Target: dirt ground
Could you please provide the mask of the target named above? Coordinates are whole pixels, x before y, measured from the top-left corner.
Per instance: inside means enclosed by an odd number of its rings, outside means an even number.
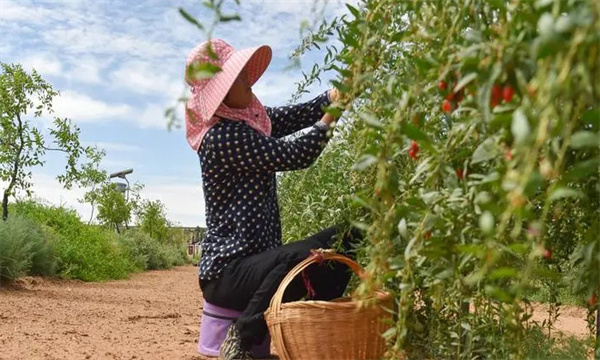
[[[16,286],[0,287],[0,360],[59,360],[99,359],[140,360],[204,360],[196,351],[201,307],[201,296],[197,281],[197,267],[187,266],[163,271],[152,271],[132,276],[129,280],[98,283],[39,278],[25,278]],[[585,310],[576,308],[564,308],[557,327],[566,333],[582,337],[586,336]],[[541,321],[545,315],[543,306],[537,306],[535,317]]]
[[[201,296],[197,279],[197,267],[187,266],[164,271],[151,271],[133,276],[128,280],[99,283],[31,278],[25,278],[18,287],[0,289],[0,360],[98,359],[141,360],[165,359],[202,360],[196,351],[201,307]]]

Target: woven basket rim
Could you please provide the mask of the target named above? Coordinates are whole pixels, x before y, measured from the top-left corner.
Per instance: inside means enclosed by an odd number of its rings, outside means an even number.
[[[352,297],[344,297],[338,299],[350,299],[350,301],[342,301],[344,302],[336,301],[312,300],[305,300],[282,303],[281,306],[281,311],[301,308],[305,309],[313,307],[316,308],[323,308],[335,310],[336,309],[340,310],[355,309],[362,309],[359,305],[360,301],[352,300]],[[389,292],[379,290],[376,291],[377,301],[377,305],[385,305],[392,297]],[[274,313],[273,309],[269,307],[266,312],[269,313]],[[373,297],[368,297],[365,301],[373,300]],[[373,307],[366,307],[367,310]]]

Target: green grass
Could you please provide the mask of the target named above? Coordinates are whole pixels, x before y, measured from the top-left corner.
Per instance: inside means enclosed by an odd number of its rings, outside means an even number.
[[[592,346],[593,342],[588,340],[578,339],[572,336],[559,338],[549,338],[544,334],[540,328],[534,327],[529,330],[526,339],[526,349],[527,359],[536,360],[583,360],[588,359]]]

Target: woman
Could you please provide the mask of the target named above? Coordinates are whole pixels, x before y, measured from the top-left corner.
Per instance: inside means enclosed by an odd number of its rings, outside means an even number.
[[[345,249],[361,238],[361,233],[354,228],[344,233],[341,226],[331,227],[301,241],[282,246],[275,172],[307,168],[316,160],[329,140],[328,130],[335,118],[321,109],[337,99],[336,90],[329,91],[304,104],[275,108],[264,107],[253,94],[251,88],[265,71],[271,59],[271,49],[267,46],[236,51],[223,40],[215,39],[197,46],[187,58],[186,79],[191,88],[191,95],[186,107],[186,134],[189,144],[200,155],[207,220],[207,231],[202,243],[202,256],[199,268],[199,281],[205,300],[218,306],[243,312],[229,328],[219,356],[224,359],[250,359],[249,346],[261,343],[268,332],[263,314],[284,276],[297,264],[309,255],[312,248],[330,248],[336,239],[340,239]],[[350,277],[345,265],[335,264],[331,266],[316,266],[307,270],[308,281],[297,280],[288,288],[283,301],[301,300],[309,287],[314,299],[330,300],[343,294]],[[190,69],[201,69],[207,62],[222,69],[211,78],[197,78]],[[292,140],[283,140],[282,137],[311,126],[310,131]]]

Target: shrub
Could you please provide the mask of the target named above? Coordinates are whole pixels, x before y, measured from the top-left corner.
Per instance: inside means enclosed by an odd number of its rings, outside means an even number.
[[[358,156],[357,147],[351,145],[360,140],[355,137],[358,133],[353,125],[349,124],[342,127],[315,164],[305,170],[287,172],[278,177],[278,195],[282,220],[283,238],[284,243],[300,240],[322,229],[336,224],[345,223],[358,218],[366,213],[357,203],[357,195],[367,194],[363,189],[371,187],[375,173],[371,171],[359,172],[354,166]]]
[[[56,253],[59,259],[60,269],[60,274],[65,277],[80,279],[86,281],[97,281],[126,278],[128,274],[136,269],[134,261],[130,258],[128,253],[120,245],[118,241],[118,236],[114,232],[98,227],[86,226],[82,226],[78,232],[62,236],[56,245]]]
[[[13,280],[21,276],[28,275],[51,275],[54,273],[55,265],[54,257],[51,244],[42,228],[33,221],[15,216],[11,216],[5,221],[0,221],[0,279],[7,280]]]
[[[163,243],[151,237],[143,231],[137,230],[130,230],[123,233],[121,241],[129,256],[137,264],[144,263],[142,269],[154,270],[161,269],[167,269],[176,266],[180,266],[189,262],[184,244],[170,243]]]
[[[185,245],[179,244],[174,244],[168,246],[170,253],[170,258],[172,266],[181,266],[190,263],[190,260],[187,254],[187,250]]]
[[[55,237],[55,253],[58,263],[58,272],[61,276],[89,281],[95,281],[126,278],[128,273],[136,269],[135,263],[121,247],[117,235],[113,232],[99,227],[86,225],[80,219],[74,210],[40,204],[33,201],[24,201],[14,204],[14,213],[32,220],[50,228]]]
[[[129,253],[131,258],[140,257],[144,259],[143,269],[151,270],[167,268],[169,262],[167,258],[167,255],[160,243],[155,239],[143,232],[138,230],[130,230],[123,233],[122,237],[122,241]]]
[[[600,279],[600,192],[598,167],[600,163],[600,79],[598,30],[600,22],[598,1],[509,1],[467,0],[404,1],[365,0],[356,8],[348,6],[352,15],[330,29],[326,25],[304,42],[300,50],[317,45],[329,34],[336,34],[343,46],[328,46],[325,64],[339,73],[334,85],[341,91],[342,101],[358,97],[347,116],[358,124],[347,146],[361,154],[355,167],[366,170],[358,202],[367,214],[352,213],[369,233],[367,277],[358,292],[368,297],[376,286],[391,290],[399,306],[397,323],[386,335],[390,342],[388,358],[525,358],[534,332],[529,331],[530,302],[540,285],[553,290],[549,299],[556,303],[562,284],[579,298],[585,298],[590,311],[597,311]],[[322,218],[337,210],[351,213],[343,204],[319,200],[325,180],[342,183],[347,172],[331,165],[309,181],[320,185],[295,194],[300,185],[286,180],[296,175],[285,174],[280,190],[303,205],[287,208],[288,215],[307,218],[306,213],[318,212]],[[319,70],[317,65],[306,79],[317,79]],[[284,220],[301,227],[300,219]],[[302,198],[322,207],[318,211]],[[600,343],[596,343],[596,357],[600,356]]]

